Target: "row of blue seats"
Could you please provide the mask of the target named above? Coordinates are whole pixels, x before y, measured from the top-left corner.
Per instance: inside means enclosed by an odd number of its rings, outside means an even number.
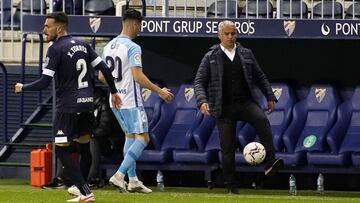
[[[279,101],[276,105],[275,111],[268,115],[273,130],[273,141],[276,151],[276,156],[284,159],[285,165],[289,166],[302,165],[329,165],[342,166],[351,165],[360,166],[360,87],[355,88],[351,97],[344,101],[340,101],[336,88],[330,85],[313,85],[308,92],[307,96],[297,101],[294,90],[286,84],[272,84],[273,90]],[[148,90],[143,89],[144,104],[149,120],[151,142],[144,152],[139,161],[141,163],[159,164],[170,163],[205,164],[220,163],[220,155],[219,136],[215,121],[212,117],[204,117],[197,109],[193,85],[181,85],[173,101],[169,104],[165,103],[155,94]],[[236,133],[239,148],[236,157],[237,164],[245,164],[242,154],[242,149],[248,142],[260,140],[253,129],[248,123],[238,122]],[[259,96],[260,103],[266,111],[266,101],[263,96]]]

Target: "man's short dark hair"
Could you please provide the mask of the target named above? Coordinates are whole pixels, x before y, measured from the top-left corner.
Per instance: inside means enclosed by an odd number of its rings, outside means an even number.
[[[66,13],[62,12],[54,12],[46,15],[46,19],[50,18],[53,19],[54,19],[55,23],[59,23],[62,24],[67,27],[68,23],[68,18]]]
[[[122,17],[123,21],[132,20],[136,20],[140,22],[143,20],[143,17],[140,12],[134,9],[130,8],[131,9],[126,10],[123,15]]]

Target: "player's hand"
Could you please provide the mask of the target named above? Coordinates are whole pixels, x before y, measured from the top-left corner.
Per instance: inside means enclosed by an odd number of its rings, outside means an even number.
[[[115,94],[111,94],[111,98],[112,106],[118,110],[120,109],[122,105],[122,101],[120,96],[119,93],[113,93]]]
[[[200,108],[200,112],[205,115],[208,116],[210,115],[209,111],[209,107],[208,103],[205,103],[201,104]]]
[[[267,102],[268,106],[268,114],[272,113],[274,110],[275,106],[275,102],[273,101],[269,101]]]
[[[15,93],[19,93],[23,91],[22,90],[23,84],[21,83],[16,83],[15,86]]]
[[[159,95],[164,101],[168,103],[172,101],[170,100],[172,100],[174,96],[173,93],[170,92],[170,89],[169,89],[165,87],[163,88],[162,88],[159,94]]]

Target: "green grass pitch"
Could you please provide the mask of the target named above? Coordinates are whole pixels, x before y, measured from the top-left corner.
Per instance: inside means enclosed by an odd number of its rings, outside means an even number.
[[[126,193],[120,193],[111,186],[107,186],[93,191],[96,198],[96,202],[105,203],[349,203],[360,203],[360,192],[328,191],[321,195],[313,191],[298,191],[297,196],[290,196],[286,190],[266,190],[244,189],[240,189],[240,195],[233,195],[227,194],[224,188],[218,188],[211,190],[204,188],[167,187],[165,192],[160,192],[155,188],[151,188],[155,191],[150,194]],[[50,203],[65,202],[73,197],[69,196],[66,190],[45,190],[34,188],[29,185],[29,181],[25,180],[18,180],[0,179],[0,203]]]

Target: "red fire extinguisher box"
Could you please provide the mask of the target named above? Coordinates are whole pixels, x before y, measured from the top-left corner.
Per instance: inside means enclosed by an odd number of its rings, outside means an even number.
[[[45,149],[39,149],[31,151],[30,158],[30,182],[32,186],[36,187],[40,187],[50,181],[52,177],[52,145],[47,143]]]

